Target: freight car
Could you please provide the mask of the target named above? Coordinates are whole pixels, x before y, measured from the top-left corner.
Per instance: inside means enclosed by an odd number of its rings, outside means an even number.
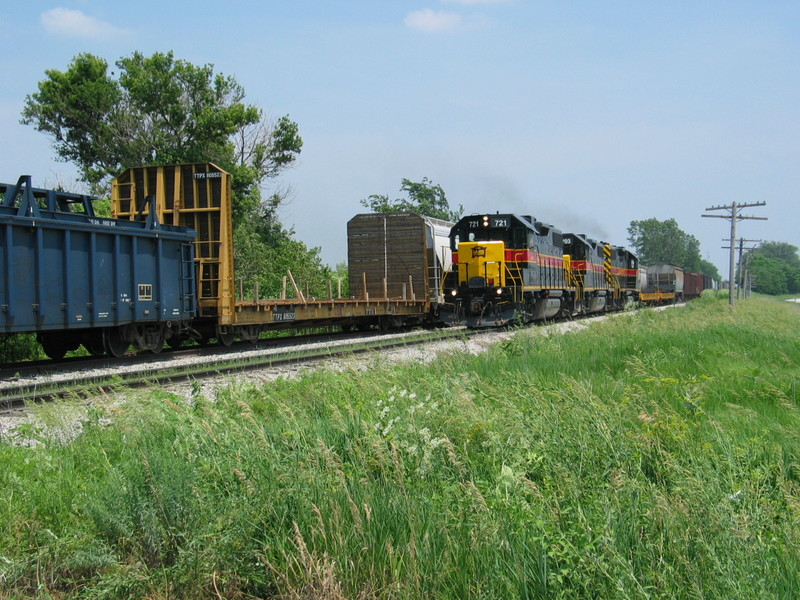
[[[123,221],[95,217],[90,196],[33,188],[30,176],[22,176],[16,184],[0,184],[0,330],[6,333],[35,332],[46,354],[56,359],[83,344],[90,353],[121,356],[131,343],[140,349],[160,352],[166,340],[185,334],[195,313],[194,278],[194,230],[161,224],[151,212],[149,217],[138,221]]]
[[[647,277],[641,289],[641,301],[646,304],[672,303],[699,297],[705,289],[718,289],[718,283],[710,276],[700,273],[689,272],[676,265],[664,263],[658,263],[646,267]]]
[[[376,324],[384,329],[416,324],[429,326],[439,324],[438,308],[442,300],[442,279],[452,266],[448,240],[452,223],[438,219],[405,212],[401,213],[371,213],[355,215],[347,224],[349,287],[354,298],[367,301],[371,298],[396,298],[422,304],[417,314],[396,315],[388,314],[378,318],[360,317],[354,323],[362,329]]]
[[[450,237],[454,269],[447,277],[444,301],[440,310],[444,321],[449,324],[464,324],[469,327],[488,327],[560,317],[568,317],[622,308],[625,304],[638,300],[638,258],[623,248],[592,240],[584,235],[567,233],[529,216],[499,213],[464,217],[452,228]]]
[[[646,284],[639,294],[643,303],[664,303],[679,302],[683,300],[684,292],[684,271],[680,266],[664,263],[658,263],[646,266]]]
[[[435,320],[441,291],[440,277],[449,267],[449,256],[443,260],[439,246],[446,246],[446,232],[451,224],[410,214],[358,215],[348,225],[351,298],[335,297],[330,286],[326,298],[310,298],[287,272],[294,298],[284,293],[280,299],[262,299],[255,285],[249,298],[244,296],[245,282],[235,280],[232,233],[231,175],[212,163],[130,168],[115,180],[112,190],[113,214],[118,218],[135,220],[142,217],[137,208],[145,197],[154,196],[152,208],[161,222],[189,227],[197,231],[196,252],[198,313],[192,328],[205,340],[215,338],[225,346],[237,339],[254,341],[266,330],[313,327],[327,325],[364,328],[376,326],[386,329],[417,323],[428,324]]]

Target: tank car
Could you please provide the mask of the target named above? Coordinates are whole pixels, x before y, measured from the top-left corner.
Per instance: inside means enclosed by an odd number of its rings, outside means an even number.
[[[93,210],[91,197],[31,187],[31,176],[22,176],[15,185],[0,183],[0,331],[7,333],[35,333],[46,354],[52,358],[59,358],[82,344],[93,354],[122,355],[132,343],[138,348],[158,352],[167,340],[189,327],[195,312],[193,231],[161,224],[152,216],[129,221],[96,217]]]

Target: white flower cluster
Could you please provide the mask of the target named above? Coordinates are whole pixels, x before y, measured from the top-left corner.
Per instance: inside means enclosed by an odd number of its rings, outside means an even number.
[[[378,422],[373,427],[384,438],[390,438],[396,447],[410,458],[417,461],[415,469],[421,476],[431,471],[433,457],[436,451],[447,443],[447,438],[434,436],[428,427],[417,427],[414,417],[418,420],[432,415],[439,409],[439,402],[431,402],[430,395],[419,401],[416,393],[394,387],[390,389],[386,399],[378,401],[377,406],[380,410]]]

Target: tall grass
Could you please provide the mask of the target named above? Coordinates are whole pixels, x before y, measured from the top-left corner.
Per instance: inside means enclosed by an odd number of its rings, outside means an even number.
[[[732,312],[724,302],[707,297],[683,309],[623,315],[566,335],[545,335],[542,329],[521,332],[481,357],[454,355],[426,365],[319,373],[263,386],[232,384],[215,404],[197,396],[188,402],[161,391],[120,406],[100,403],[87,410],[81,434],[74,439],[53,435],[66,407],[46,407],[39,425],[22,432],[33,446],[0,445],[0,598],[351,598],[792,598],[800,596],[800,421],[798,405],[800,307],[761,299],[742,302]]]

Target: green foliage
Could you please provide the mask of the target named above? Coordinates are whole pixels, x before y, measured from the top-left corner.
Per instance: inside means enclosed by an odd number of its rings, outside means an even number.
[[[715,281],[722,281],[720,274],[716,266],[712,263],[701,258],[700,263],[699,271],[698,272],[712,277]]]
[[[33,334],[0,334],[0,363],[15,363],[28,360],[36,360],[45,358],[41,347]]]
[[[750,262],[749,267],[753,275],[754,282],[753,286],[755,290],[765,294],[774,295],[784,294],[788,292],[787,265],[778,259],[768,257],[759,255],[755,255]]]
[[[364,356],[354,360],[354,368],[261,384],[221,386],[212,404],[197,389],[189,400],[165,393],[81,405],[82,432],[71,442],[53,434],[56,418],[70,406],[44,407],[28,430],[0,444],[0,488],[0,589],[10,598],[365,598],[631,598],[708,598],[712,599],[798,598],[800,563],[800,410],[800,306],[763,299],[747,300],[731,311],[724,300],[708,295],[684,308],[627,314],[556,336],[552,328],[527,330],[482,355],[452,354],[431,363],[386,367],[379,356],[364,374]]]
[[[200,162],[214,162],[235,174],[236,202],[255,197],[254,206],[259,205],[258,186],[266,179],[274,177],[293,163],[302,146],[297,124],[285,116],[270,125],[260,109],[244,102],[245,90],[233,77],[214,73],[212,65],[197,66],[174,57],[173,53],[155,53],[149,58],[135,51],[132,56],[117,61],[118,79],[113,79],[104,60],[87,53],[76,55],[65,72],[46,70],[47,78],[38,84],[38,92],[28,95],[21,120],[54,137],[56,153],[64,160],[75,162],[88,182],[103,192],[109,179],[125,168],[133,166]]]
[[[309,294],[314,297],[328,297],[328,282],[332,284],[332,293],[336,293],[337,288],[334,275],[329,267],[322,263],[319,248],[309,248],[301,241],[294,239],[294,232],[283,228],[278,222],[265,219],[252,219],[258,222],[244,220],[234,229],[234,257],[237,276],[246,286],[246,296],[254,291],[255,282],[258,282],[260,298],[279,298],[283,287],[283,278],[287,276],[287,271],[291,271],[293,277],[304,295]],[[291,298],[295,296],[291,283],[287,283],[287,293]]]
[[[693,236],[682,231],[674,218],[663,221],[652,218],[640,221],[632,221],[628,229],[628,240],[644,266],[659,263],[665,263],[677,265],[690,272],[701,272],[701,268],[708,267],[709,263],[701,260],[699,251],[700,245],[698,240]],[[714,277],[714,273],[703,272]]]
[[[257,122],[260,116],[258,108],[243,104],[244,91],[233,78],[214,74],[211,65],[198,67],[174,58],[172,53],[156,53],[149,59],[136,51],[130,58],[119,59],[116,65],[120,71],[118,81],[111,78],[105,61],[90,54],[80,54],[74,58],[66,72],[46,70],[47,78],[39,83],[39,92],[27,96],[21,120],[54,137],[56,150],[61,158],[75,162],[88,182],[97,185],[129,166],[211,161],[231,164],[233,150],[232,135],[243,126]]]
[[[397,199],[391,202],[387,195],[372,195],[365,199],[361,200],[361,204],[372,211],[377,213],[400,212],[411,212],[421,215],[453,222],[457,221],[463,213],[463,206],[459,206],[459,210],[451,211],[443,188],[439,185],[432,182],[426,177],[420,182],[413,182],[407,179],[402,179],[402,185],[400,189],[408,194],[408,199]]]
[[[744,261],[752,276],[754,289],[762,293],[771,295],[790,294],[800,293],[800,256],[796,247],[788,243],[766,242],[758,248],[745,256]]]
[[[782,242],[765,242],[756,249],[755,253],[768,258],[774,258],[794,267],[800,267],[800,255],[796,246]]]
[[[123,101],[123,93],[118,84],[109,76],[106,61],[90,54],[83,53],[75,56],[66,72],[51,70],[44,71],[48,78],[38,83],[39,92],[27,96],[21,122],[35,125],[37,129],[51,135],[54,139],[56,152],[63,160],[72,161],[79,165],[87,181],[95,183],[124,164],[126,151],[118,145],[119,124],[116,116],[117,108]]]

